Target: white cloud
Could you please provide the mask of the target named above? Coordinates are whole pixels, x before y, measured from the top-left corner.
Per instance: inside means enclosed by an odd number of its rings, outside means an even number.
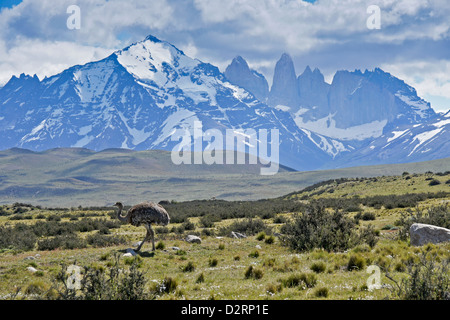
[[[428,99],[436,110],[442,110],[442,111],[450,109],[450,60],[433,60],[429,61],[419,60],[413,61],[388,63],[381,66],[382,69],[396,76],[415,88],[419,96]]]
[[[102,59],[112,53],[112,50],[80,45],[74,42],[54,41],[45,41],[25,39],[21,39],[15,47],[7,49],[4,42],[0,42],[0,85],[4,84],[10,79],[12,75],[18,75],[22,73],[34,75],[37,74],[41,79],[46,76],[50,76],[58,73],[74,65]]]
[[[357,64],[359,68],[385,67],[395,75],[405,79],[423,95],[448,96],[448,83],[450,73],[427,73],[427,80],[413,81],[419,72],[407,66],[422,61],[438,69],[448,70],[447,62],[436,56],[436,52],[427,52],[427,46],[409,51],[409,42],[430,41],[434,43],[450,41],[450,3],[446,0],[320,0],[313,4],[298,0],[153,0],[149,1],[141,0],[24,0],[21,4],[9,10],[2,10],[0,14],[0,84],[10,78],[12,74],[27,73],[36,73],[41,77],[58,72],[71,65],[102,58],[114,50],[144,38],[147,34],[153,34],[175,44],[191,56],[216,65],[223,70],[233,57],[239,54],[245,57],[250,65],[266,75],[269,81],[275,62],[283,52],[288,52],[302,68],[307,64],[314,66],[326,65],[327,80],[338,69]],[[81,30],[66,29],[67,6],[77,4],[81,10]],[[368,15],[366,10],[369,5],[378,5],[381,10],[381,30],[368,30],[366,26]],[[374,46],[393,54],[380,57]]]

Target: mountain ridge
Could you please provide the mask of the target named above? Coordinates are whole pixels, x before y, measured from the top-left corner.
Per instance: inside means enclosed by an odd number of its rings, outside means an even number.
[[[251,69],[242,57],[236,60],[237,75],[233,78],[231,71],[223,73],[215,66],[187,56],[172,44],[150,35],[143,40],[115,52],[103,59],[71,67],[54,76],[40,80],[35,76],[14,76],[0,90],[0,149],[20,147],[38,151],[60,147],[88,148],[96,151],[111,148],[126,148],[136,150],[158,149],[171,151],[175,148],[193,149],[194,143],[192,136],[195,122],[201,122],[205,131],[210,129],[219,130],[223,135],[229,128],[236,132],[243,129],[266,130],[278,129],[280,134],[279,158],[274,161],[297,170],[313,170],[326,167],[369,146],[370,140],[389,137],[395,132],[418,125],[442,121],[430,110],[430,105],[418,97],[413,88],[379,69],[372,72],[342,71],[337,77],[335,86],[326,83],[319,69],[307,69],[297,77],[292,60],[288,54],[283,54],[278,64],[277,79],[269,91],[264,76]],[[389,121],[376,117],[378,113],[359,107],[366,95],[392,102],[391,114],[403,109]],[[245,152],[256,154],[258,149],[251,145],[244,134],[236,138],[245,145]],[[435,145],[448,138],[448,125],[442,125]],[[248,75],[247,80],[257,83],[252,90],[244,81],[238,84],[234,83],[243,74]],[[410,145],[419,143],[425,133],[416,129],[419,138],[409,140]],[[330,109],[329,98],[331,90],[337,94],[330,95],[337,101]],[[289,83],[290,93],[284,94],[284,86],[278,83]],[[173,139],[175,132],[184,132],[177,141]],[[340,76],[351,79],[347,82],[338,82]],[[370,156],[381,164],[386,159]],[[450,156],[446,147],[440,157]],[[422,130],[435,130],[432,124]],[[261,92],[253,93],[257,88],[263,88]],[[208,141],[203,141],[203,147],[208,147]],[[343,94],[339,93],[339,86],[343,87]],[[290,106],[277,103],[286,101]],[[360,81],[361,88],[354,88]],[[371,106],[379,106],[375,100]],[[407,161],[398,157],[395,161]]]

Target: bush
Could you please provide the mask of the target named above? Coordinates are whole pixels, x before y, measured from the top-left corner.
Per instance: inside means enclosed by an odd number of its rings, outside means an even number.
[[[323,206],[312,205],[302,215],[298,215],[294,218],[294,222],[283,225],[281,231],[284,235],[280,238],[284,244],[297,251],[308,251],[318,247],[329,251],[343,251],[359,243],[361,239],[359,239],[354,229],[355,224],[353,220],[343,215],[343,213],[337,210],[331,214],[327,212]]]
[[[419,263],[410,264],[407,271],[408,277],[402,279],[399,283],[388,274],[385,275],[396,284],[395,285],[393,292],[394,297],[404,300],[450,300],[449,275],[448,259],[440,263],[438,261],[436,256],[427,257],[428,253],[424,253],[422,252],[419,257]]]
[[[232,231],[244,234],[248,236],[255,235],[263,231],[266,235],[271,233],[271,228],[266,225],[261,219],[254,219],[250,218],[241,221],[237,221],[225,228],[222,228],[219,230],[219,234],[224,235],[229,235]]]
[[[43,239],[38,242],[38,250],[45,250],[66,249],[73,249],[86,248],[87,245],[85,240],[82,239],[75,235],[61,235],[50,238]]]
[[[104,235],[99,232],[96,233],[87,237],[87,242],[88,244],[93,246],[94,247],[103,247],[117,245],[126,243],[126,240],[122,237]]]
[[[430,186],[440,185],[441,183],[440,181],[436,179],[432,179],[429,183],[429,187]]]
[[[411,211],[402,212],[400,219],[395,222],[396,225],[399,226],[399,238],[405,241],[408,237],[410,228],[413,223],[421,223],[434,225],[439,226],[445,228],[450,228],[450,210],[448,205],[443,205],[439,206],[435,206],[428,208],[427,213],[422,209],[416,207],[415,212]]]
[[[116,263],[106,272],[104,268],[99,268],[92,266],[85,266],[82,279],[80,283],[81,287],[78,291],[68,288],[67,284],[68,278],[67,266],[62,265],[61,270],[55,279],[54,287],[58,293],[55,299],[70,300],[142,300],[149,298],[149,292],[145,292],[146,281],[143,273],[137,270],[135,263],[128,269],[119,266],[119,256],[116,256]]]
[[[34,249],[37,239],[36,234],[29,232],[29,228],[25,225],[21,223],[17,223],[14,227],[10,227],[0,226],[0,249],[11,248],[18,250],[30,250]]]

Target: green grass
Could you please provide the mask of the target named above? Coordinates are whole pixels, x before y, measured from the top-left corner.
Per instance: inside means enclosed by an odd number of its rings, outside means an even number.
[[[177,230],[183,223],[171,223],[167,232],[156,232],[157,251],[151,252],[151,244],[146,243],[137,258],[122,257],[126,250],[145,236],[145,228],[125,225],[109,229],[107,236],[123,237],[124,243],[98,247],[87,242],[85,248],[75,249],[38,250],[37,244],[30,250],[19,250],[10,247],[0,248],[0,299],[5,299],[18,294],[16,298],[32,299],[37,295],[46,293],[54,284],[53,280],[61,270],[61,264],[93,267],[107,271],[114,265],[117,254],[123,267],[128,268],[136,262],[138,270],[145,274],[147,292],[158,292],[157,299],[241,299],[375,299],[394,298],[387,286],[395,284],[385,276],[386,270],[393,279],[402,279],[406,276],[407,266],[418,262],[418,255],[423,250],[436,255],[442,261],[449,257],[450,243],[426,246],[422,248],[411,247],[408,242],[399,240],[395,222],[408,208],[362,207],[363,212],[372,212],[376,220],[359,220],[358,228],[373,225],[378,232],[378,241],[373,248],[362,244],[342,252],[328,252],[319,248],[304,252],[291,251],[277,236],[273,236],[275,241],[264,241],[272,236],[258,232],[244,239],[235,239],[226,234],[217,238],[218,231],[243,219],[218,219],[210,229],[215,234],[203,235],[204,226],[200,222],[200,217],[189,218],[194,230],[185,230],[182,234],[170,231],[173,226]],[[37,222],[55,223],[53,216],[60,217],[59,223],[78,223],[84,219],[110,219],[110,210],[81,209],[51,210],[18,204],[0,207],[4,214],[0,216],[0,226],[32,225]],[[399,194],[395,189],[409,190],[398,185],[399,181],[409,183],[414,179],[422,186],[420,192],[432,192],[434,187],[442,188],[445,183],[433,186],[427,185],[426,175],[419,175],[406,180],[400,176],[380,178],[379,183]],[[337,197],[353,190],[359,190],[367,195],[377,195],[369,189],[372,182],[377,190],[384,190],[375,181],[361,180],[347,183],[333,196]],[[381,283],[385,286],[370,292],[367,287],[368,274],[365,268],[374,264],[381,268]],[[285,212],[260,220],[276,234],[284,224],[277,223],[280,219],[287,222],[292,221],[293,212]],[[417,203],[422,210],[448,202],[450,197],[433,198]],[[189,244],[183,240],[186,234],[201,234],[201,244]],[[98,233],[98,229],[84,232],[74,232],[79,237],[85,240]],[[448,180],[449,176],[432,175],[432,179]],[[328,197],[329,192],[312,196],[313,198]],[[358,212],[347,212],[347,216],[353,218]],[[31,219],[9,219],[23,216],[31,216]],[[28,266],[37,269],[35,273],[28,271]]]

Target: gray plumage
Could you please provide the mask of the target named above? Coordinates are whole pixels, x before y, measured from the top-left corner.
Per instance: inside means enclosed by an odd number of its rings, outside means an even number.
[[[164,226],[168,225],[170,221],[170,218],[167,212],[161,205],[150,202],[146,202],[138,204],[130,208],[125,216],[122,215],[123,206],[121,202],[117,202],[114,206],[118,207],[118,219],[123,222],[128,223],[134,226],[139,226],[143,225],[147,229],[147,233],[144,239],[135,251],[139,251],[144,243],[151,238],[152,242],[152,250],[155,251],[154,236],[154,232],[151,226],[152,224],[156,224]]]

